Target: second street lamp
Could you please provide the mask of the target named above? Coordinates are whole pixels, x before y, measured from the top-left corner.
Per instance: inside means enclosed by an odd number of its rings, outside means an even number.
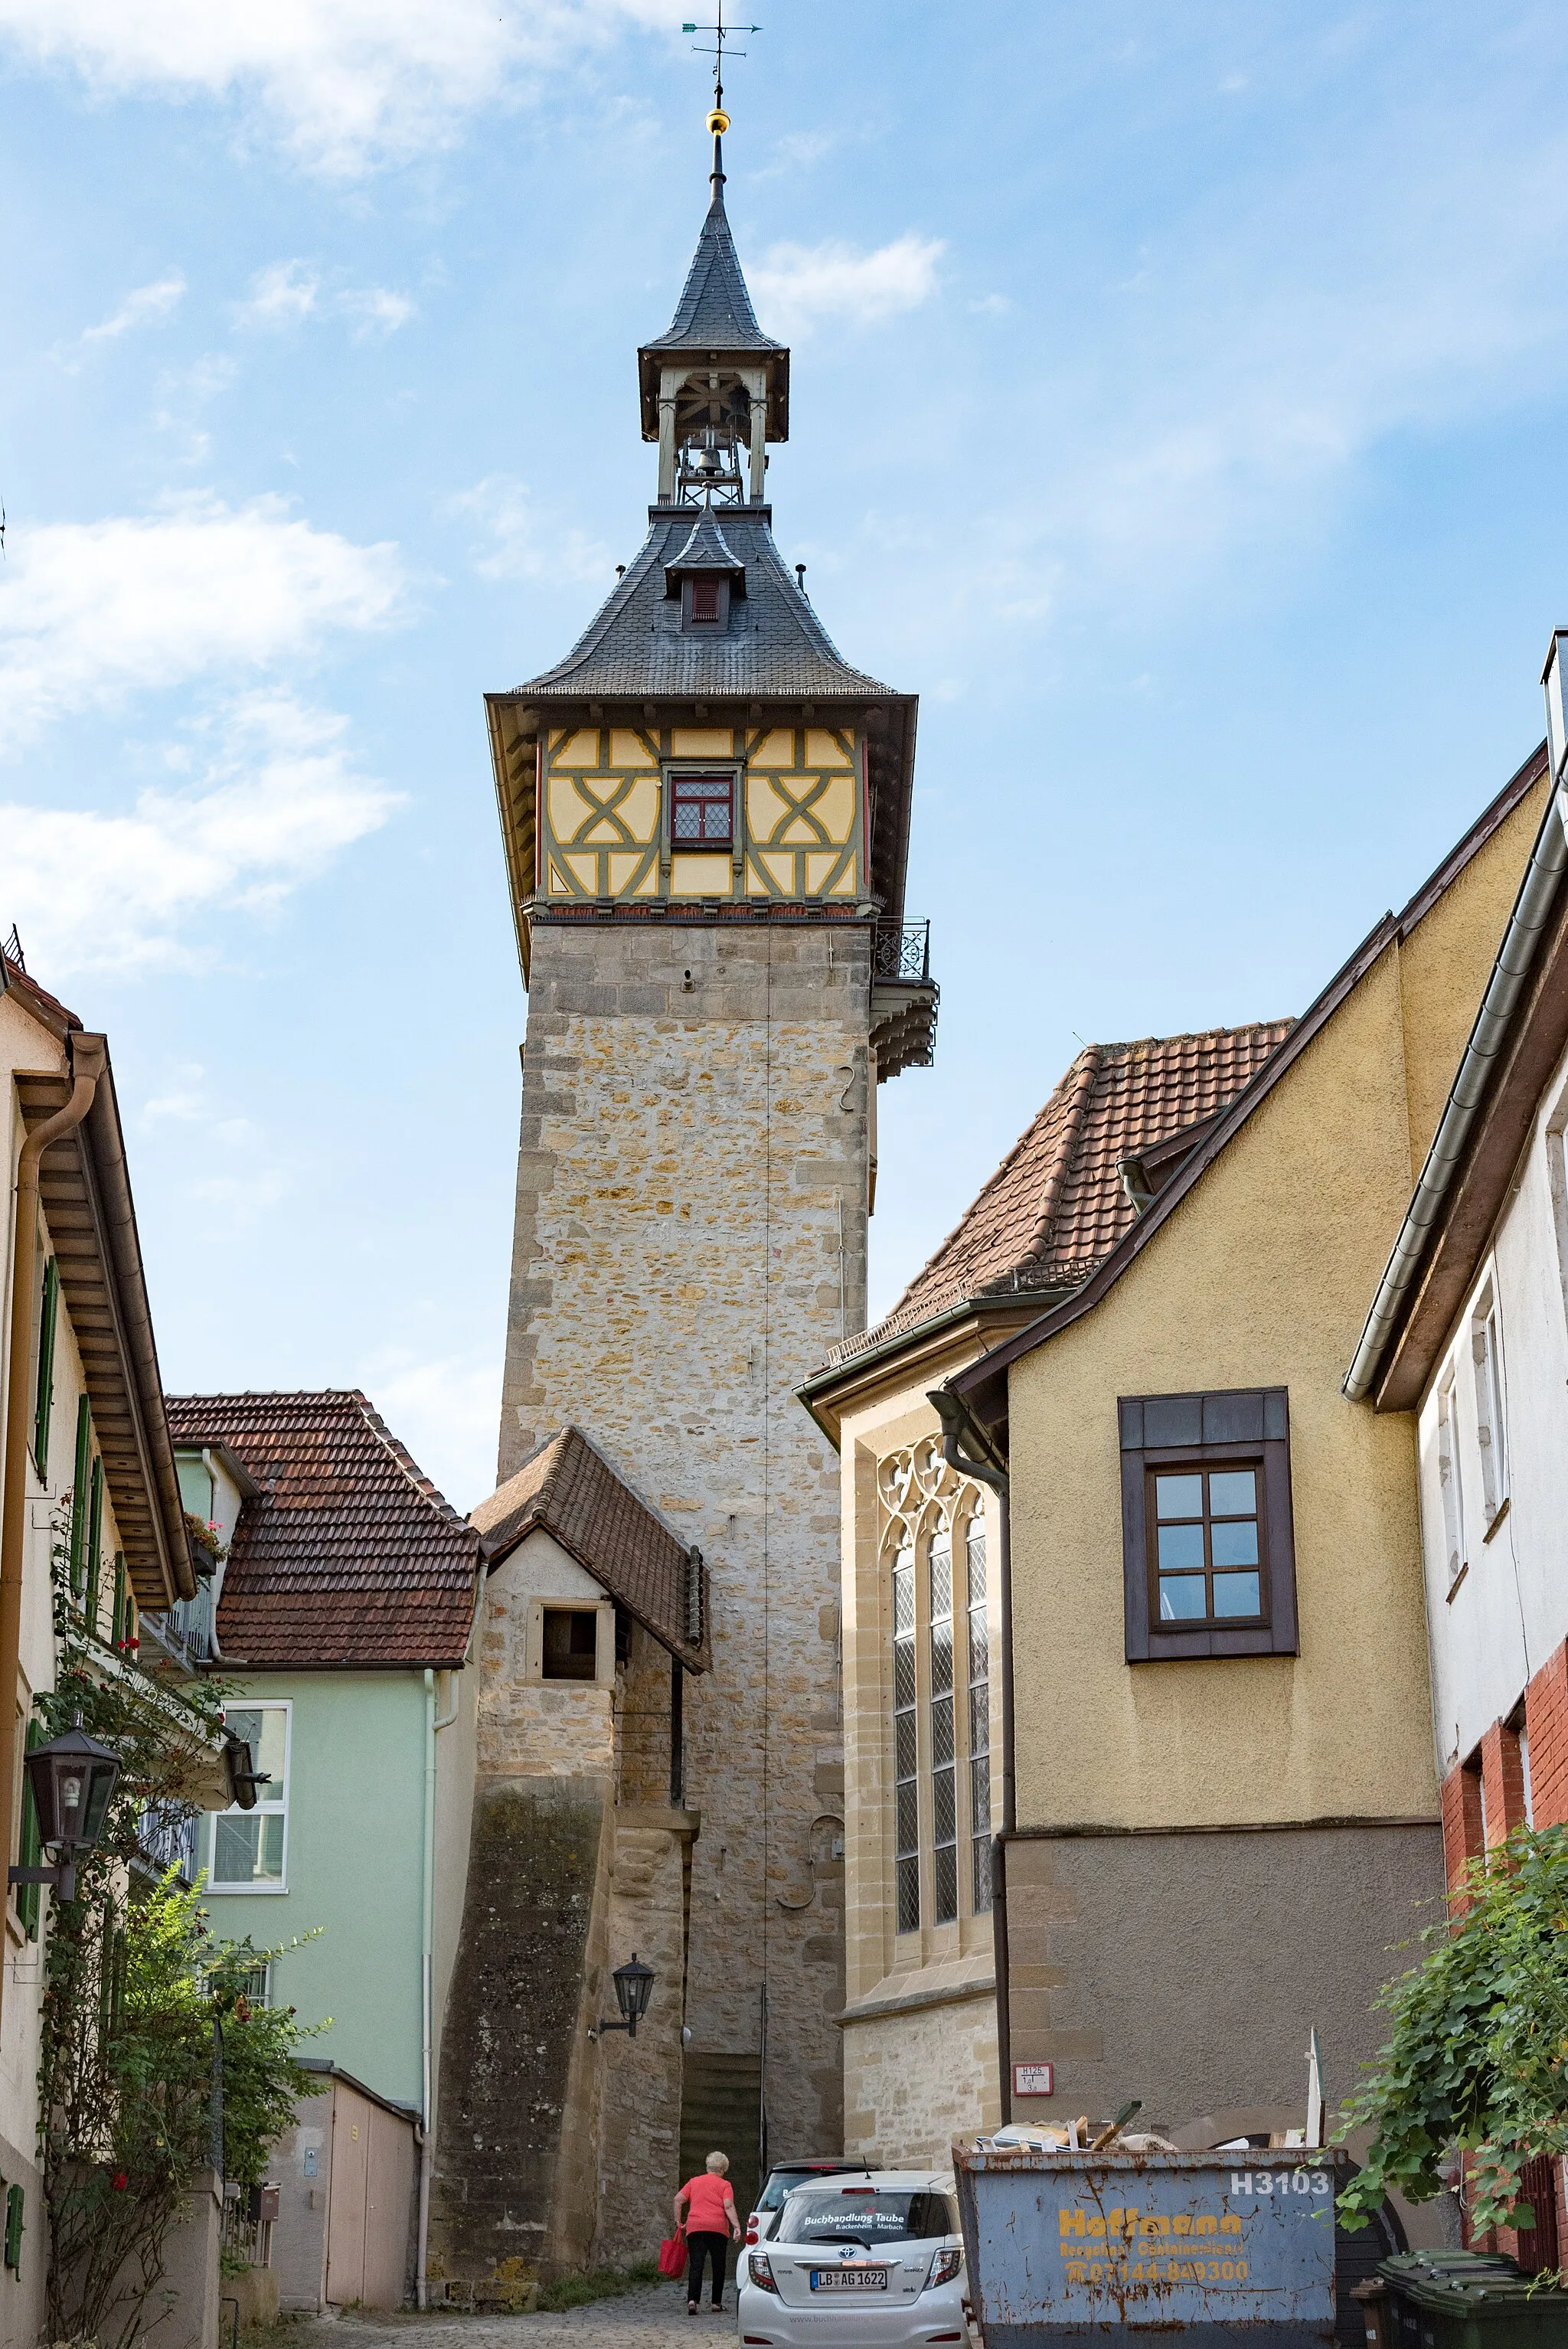
[[[619,2022],[601,2022],[592,2027],[589,2036],[595,2039],[608,2033],[624,2031],[634,2040],[638,2023],[646,2013],[655,1978],[655,1971],[644,1964],[634,1951],[632,1959],[613,1971],[612,1977],[622,2018]]]
[[[94,1847],[102,1833],[109,1801],[120,1770],[119,1755],[82,1729],[78,1719],[69,1731],[28,1753],[25,1761],[26,1775],[33,1795],[42,1847],[57,1851],[56,1866],[10,1868],[10,1883],[41,1883],[52,1886],[62,1899],[74,1899],[77,1853]]]

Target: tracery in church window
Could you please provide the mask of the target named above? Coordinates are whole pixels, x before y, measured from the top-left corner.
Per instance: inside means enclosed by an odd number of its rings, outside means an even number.
[[[888,1886],[896,1933],[957,1926],[991,1909],[991,1754],[988,1593],[983,1497],[946,1464],[939,1443],[923,1442],[882,1462],[878,1476],[892,1640],[892,1883]]]

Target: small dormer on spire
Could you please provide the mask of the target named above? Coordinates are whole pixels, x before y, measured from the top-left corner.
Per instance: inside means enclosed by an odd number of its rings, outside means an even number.
[[[766,443],[788,439],[789,349],[758,328],[725,211],[722,138],[730,118],[717,105],[707,119],[713,140],[710,204],[672,325],[665,334],[638,349],[643,438],[659,442],[659,504],[759,504],[765,502]]]

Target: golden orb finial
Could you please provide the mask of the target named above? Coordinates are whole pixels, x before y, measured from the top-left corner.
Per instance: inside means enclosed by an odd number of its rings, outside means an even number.
[[[727,132],[730,128],[730,118],[722,109],[717,107],[709,112],[707,120],[707,128],[709,132],[717,136]]]

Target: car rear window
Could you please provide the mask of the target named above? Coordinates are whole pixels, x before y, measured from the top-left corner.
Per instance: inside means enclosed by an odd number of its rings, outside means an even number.
[[[770,2173],[759,2199],[754,2207],[757,2210],[769,2212],[780,2209],[787,2194],[802,2184],[823,2175],[822,2169],[813,2166],[792,2168],[776,2168]]]
[[[782,2242],[853,2242],[868,2249],[880,2242],[941,2238],[959,2231],[955,2209],[942,2193],[924,2190],[892,2191],[863,2188],[827,2189],[798,2191],[790,2198],[780,2222],[779,2240]]]

